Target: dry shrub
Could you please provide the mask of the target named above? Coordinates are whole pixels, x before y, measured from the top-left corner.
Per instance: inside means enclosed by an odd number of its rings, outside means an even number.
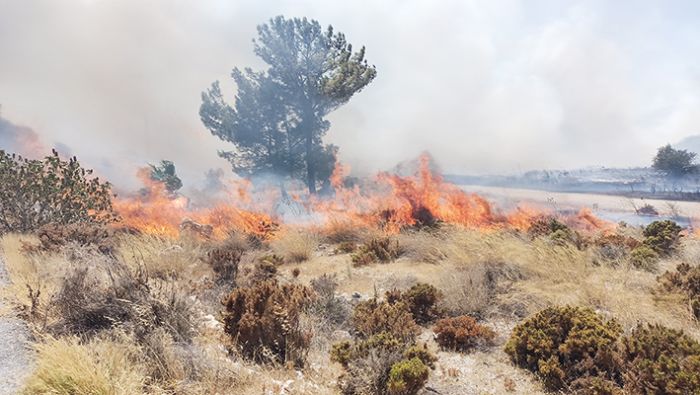
[[[27,250],[30,252],[57,252],[67,246],[75,246],[83,248],[91,247],[103,254],[112,254],[116,246],[116,238],[113,230],[102,224],[96,223],[85,223],[75,224],[64,225],[58,224],[47,224],[40,227],[36,233],[39,243],[38,245],[27,244]]]
[[[381,238],[373,238],[360,246],[359,245],[358,251],[351,256],[353,264],[356,266],[362,266],[377,262],[388,263],[400,257],[402,252],[398,241],[390,237],[383,237]]]
[[[567,386],[577,379],[588,376],[596,376],[608,378],[614,374],[615,368],[612,358],[614,346],[622,330],[615,320],[606,321],[591,309],[567,306],[547,308],[515,327],[510,338],[505,347],[505,351],[516,365],[534,372],[541,378],[548,389],[557,390]]]
[[[315,316],[319,317],[327,327],[332,328],[344,327],[350,318],[351,310],[350,302],[336,295],[336,291],[338,284],[334,275],[329,275],[325,274],[310,281],[310,285],[318,297],[309,306],[308,311]]]
[[[359,243],[369,238],[373,232],[369,229],[352,222],[342,222],[332,221],[323,228],[322,235],[322,242],[330,244],[337,244],[345,242],[354,243]]]
[[[490,262],[478,262],[450,270],[438,280],[437,284],[443,295],[442,299],[439,304],[440,309],[450,316],[471,315],[482,316],[490,308],[494,307],[493,302],[498,293],[504,291],[504,285],[523,279],[523,275],[518,267],[500,262]]]
[[[358,303],[355,307],[351,321],[355,334],[361,338],[368,338],[374,335],[384,332],[390,333],[394,336],[405,341],[412,341],[418,333],[419,329],[414,320],[410,310],[404,302],[398,301],[394,303],[376,301],[376,298]]]
[[[696,319],[700,320],[700,266],[696,266],[692,267],[686,263],[681,263],[676,268],[675,272],[666,272],[662,275],[658,277],[658,281],[662,290],[669,292],[678,292],[687,295],[687,299],[691,310]]]
[[[558,231],[568,233],[572,231],[567,225],[561,222],[554,216],[541,215],[532,220],[528,229],[528,235],[533,238],[551,235]]]
[[[640,325],[621,340],[620,351],[620,358],[623,362],[624,389],[630,393],[641,394],[667,394],[671,395],[694,394],[700,393],[700,343],[682,332],[657,325]]]
[[[616,233],[605,233],[594,240],[593,245],[597,248],[597,252],[600,257],[616,266],[619,262],[628,256],[632,250],[640,246],[641,242],[632,237]]]
[[[281,256],[287,262],[294,263],[303,262],[309,260],[312,256],[319,243],[317,235],[300,230],[288,230],[273,240],[270,244],[274,254]]]
[[[447,258],[447,253],[445,250],[446,236],[446,232],[438,231],[416,231],[403,233],[398,236],[403,255],[417,262],[437,263]]]
[[[235,284],[235,282],[241,258],[246,250],[247,244],[243,239],[234,235],[222,242],[215,245],[207,254],[207,261],[217,275],[217,278],[220,283],[226,283],[231,285]]]
[[[437,306],[442,297],[442,293],[432,285],[424,283],[418,283],[403,292],[395,289],[386,293],[386,298],[389,303],[403,302],[408,308],[412,315],[415,322],[419,324],[424,324],[430,322],[439,317],[441,313]]]
[[[53,319],[48,328],[53,333],[66,334],[93,335],[103,330],[119,327],[141,339],[157,328],[162,328],[179,341],[190,341],[194,331],[194,310],[187,296],[174,285],[161,282],[150,282],[144,271],[134,272],[118,261],[109,261],[106,266],[77,267],[67,275],[59,291],[53,298],[48,312]]]
[[[436,335],[436,342],[444,349],[464,352],[481,345],[491,344],[496,335],[493,330],[476,322],[474,318],[467,316],[460,316],[458,317],[441,319],[437,321],[433,330]]]
[[[231,337],[240,352],[246,357],[261,362],[291,363],[297,366],[303,365],[312,334],[304,331],[300,328],[299,321],[300,314],[313,300],[313,292],[305,286],[293,284],[280,285],[274,280],[266,280],[249,287],[234,289],[224,303],[225,308],[224,319],[225,332]]]
[[[338,244],[334,251],[335,254],[347,254],[355,252],[357,249],[357,245],[355,242],[349,241],[345,241]]]
[[[77,338],[69,337],[60,339],[50,339],[44,343],[40,343],[35,346],[37,352],[36,363],[36,368],[27,381],[24,392],[28,394],[68,394],[85,395],[91,394],[110,395],[129,395],[143,393],[143,389],[146,379],[141,371],[139,366],[135,366],[132,362],[131,350],[109,341],[96,339],[86,344],[81,344]]]

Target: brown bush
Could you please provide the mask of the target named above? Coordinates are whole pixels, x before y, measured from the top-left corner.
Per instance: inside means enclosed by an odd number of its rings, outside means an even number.
[[[374,238],[358,247],[358,251],[351,255],[354,266],[362,266],[377,262],[388,263],[398,258],[402,252],[398,241],[388,237],[382,238]]]
[[[224,329],[244,356],[260,362],[268,362],[291,363],[298,367],[303,365],[312,334],[302,330],[299,324],[299,316],[314,298],[313,292],[305,286],[293,284],[281,285],[274,280],[266,280],[247,288],[234,289],[224,303]]]
[[[238,270],[240,261],[246,249],[246,243],[241,239],[234,235],[226,240],[215,245],[207,254],[207,261],[217,275],[217,280],[222,283],[227,283],[234,286]]]
[[[610,233],[608,234],[603,234],[594,240],[593,244],[597,249],[600,256],[609,261],[615,261],[620,260],[629,255],[632,250],[640,246],[642,243],[635,238],[615,233]]]
[[[686,294],[692,312],[695,317],[700,320],[700,266],[696,266],[692,267],[685,263],[681,263],[676,268],[675,272],[667,272],[658,278],[662,290],[673,292],[678,292]]]
[[[477,346],[491,343],[495,337],[495,332],[491,329],[485,326],[478,324],[474,318],[467,316],[460,316],[458,317],[441,319],[437,321],[433,330],[436,335],[436,342],[444,349],[456,351],[467,351]]]
[[[178,341],[189,341],[194,333],[194,310],[188,298],[173,285],[150,281],[144,271],[133,272],[119,261],[110,261],[107,267],[95,266],[77,268],[68,273],[49,307],[49,312],[53,318],[49,325],[49,331],[55,334],[71,334],[90,336],[107,329],[119,327],[134,335],[137,339],[141,339],[158,328],[163,328]]]
[[[57,224],[49,224],[41,226],[36,233],[39,241],[39,245],[29,245],[25,246],[26,251],[31,252],[56,252],[68,245],[77,246],[83,248],[93,248],[99,252],[108,255],[113,253],[116,246],[115,232],[107,226],[97,223],[85,223],[83,224],[69,224],[65,225]]]
[[[351,322],[354,330],[358,337],[363,338],[368,338],[374,335],[384,332],[390,333],[396,337],[405,341],[412,341],[418,333],[419,330],[407,305],[403,302],[387,303],[389,302],[380,302],[375,299],[372,299],[358,303],[353,312]]]
[[[442,297],[442,293],[432,285],[424,283],[418,283],[407,290],[403,292],[396,290],[390,291],[386,293],[386,298],[389,303],[401,302],[405,303],[412,315],[415,322],[421,324],[427,323],[439,317],[441,314],[437,306]]]
[[[640,325],[622,339],[619,349],[624,381],[624,389],[630,393],[639,394],[664,394],[675,395],[700,393],[700,343],[682,332],[657,325]]]

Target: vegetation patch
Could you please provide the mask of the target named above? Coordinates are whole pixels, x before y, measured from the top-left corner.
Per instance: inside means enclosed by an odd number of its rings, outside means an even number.
[[[398,241],[390,237],[384,237],[382,238],[374,238],[359,246],[357,251],[351,255],[352,261],[355,266],[362,266],[371,264],[376,262],[387,263],[399,258],[402,252]]]
[[[460,316],[452,318],[444,318],[437,321],[433,330],[436,335],[436,342],[444,349],[448,350],[465,352],[481,345],[491,344],[496,335],[494,331],[488,327],[480,324],[473,318],[469,316]]]

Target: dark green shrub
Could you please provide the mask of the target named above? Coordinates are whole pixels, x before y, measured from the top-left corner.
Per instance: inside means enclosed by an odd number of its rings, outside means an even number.
[[[262,362],[270,361],[284,363],[292,363],[296,366],[302,366],[309,346],[312,334],[302,329],[299,324],[299,315],[314,299],[313,292],[305,286],[293,284],[279,285],[274,279],[256,283],[251,287],[234,289],[224,303],[224,331],[228,334],[243,356]]]
[[[407,290],[403,292],[395,290],[386,293],[386,298],[389,303],[401,302],[405,303],[412,315],[415,322],[421,324],[427,323],[437,318],[441,315],[437,306],[442,297],[442,293],[435,287],[429,284],[423,283],[418,283]]]
[[[635,268],[647,271],[654,272],[658,270],[658,262],[660,258],[658,253],[653,249],[646,245],[642,245],[635,248],[631,251],[630,258],[630,264]]]
[[[429,368],[418,358],[402,360],[392,365],[389,374],[389,378],[387,384],[387,391],[388,395],[415,395],[421,390],[427,381],[429,376]]]
[[[433,330],[436,335],[436,342],[444,349],[458,351],[467,351],[481,344],[488,344],[492,342],[496,335],[494,331],[487,327],[479,324],[474,318],[467,316],[460,316],[458,317],[441,319],[437,321]]]
[[[640,325],[621,340],[619,351],[623,366],[624,389],[630,393],[639,394],[662,394],[675,395],[700,393],[700,344],[682,332],[657,325]]]
[[[665,220],[661,221],[655,221],[646,226],[643,232],[645,238],[643,242],[644,244],[652,249],[662,256],[671,254],[677,247],[680,241],[680,233],[682,228],[673,221],[669,220]]]
[[[547,308],[515,327],[511,336],[505,347],[506,352],[516,365],[534,372],[540,376],[547,388],[554,390],[565,387],[577,379],[587,376],[596,376],[607,378],[613,375],[615,370],[611,355],[616,341],[622,331],[620,325],[613,320],[607,321],[590,309],[566,306]]]
[[[389,302],[380,302],[375,299],[372,299],[358,303],[353,312],[351,321],[355,334],[359,337],[365,339],[377,334],[385,332],[391,334],[405,342],[413,341],[419,330],[407,305],[403,302],[387,303]]]
[[[92,171],[82,168],[76,158],[71,158],[67,161],[61,160],[56,151],[42,160],[32,160],[0,150],[0,233],[9,232],[26,232],[36,230],[41,226],[52,223],[63,225],[77,223],[106,223],[114,221],[116,217],[112,208],[111,184],[102,182],[96,177],[91,177]]]
[[[362,266],[377,262],[387,263],[396,259],[401,255],[401,251],[398,240],[395,240],[389,237],[383,238],[374,238],[363,244],[358,248],[357,252],[353,253],[351,257],[352,261],[355,266]]]

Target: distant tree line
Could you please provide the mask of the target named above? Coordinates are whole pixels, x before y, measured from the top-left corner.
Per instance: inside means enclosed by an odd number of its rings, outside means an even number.
[[[694,163],[697,154],[686,150],[675,149],[669,144],[668,144],[659,148],[656,155],[653,159],[652,168],[669,177],[678,178],[692,174],[698,173],[698,165]]]
[[[370,83],[376,77],[376,69],[365,60],[365,47],[355,52],[342,33],[334,31],[332,25],[324,30],[317,21],[304,18],[286,19],[280,15],[257,27],[258,37],[254,42],[254,52],[270,67],[263,71],[234,68],[231,75],[238,88],[233,105],[226,104],[218,80],[202,96],[200,118],[212,134],[234,145],[235,150],[219,152],[220,156],[228,160],[237,174],[246,177],[270,173],[305,181],[310,193],[315,193],[320,185],[327,184],[333,169],[338,146],[324,143],[323,138],[331,124],[325,117]]]

